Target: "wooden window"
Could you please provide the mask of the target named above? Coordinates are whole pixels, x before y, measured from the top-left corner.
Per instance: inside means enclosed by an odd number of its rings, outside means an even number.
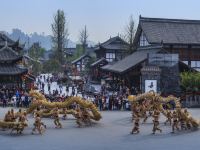
[[[197,70],[198,71],[200,71],[200,61],[191,61],[191,67]]]
[[[140,46],[146,46],[150,45],[147,40],[143,32],[142,31],[140,38]]]
[[[81,65],[77,64],[77,70],[80,71],[81,69],[80,70],[80,66]]]
[[[111,62],[115,60],[115,53],[106,53],[106,60],[109,62]]]
[[[82,64],[82,70],[85,70],[85,64]]]

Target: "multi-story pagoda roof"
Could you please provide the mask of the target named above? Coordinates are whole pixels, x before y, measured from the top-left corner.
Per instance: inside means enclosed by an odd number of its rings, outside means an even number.
[[[23,56],[19,55],[19,53],[12,49],[13,48],[8,47],[8,43],[6,42],[4,42],[4,48],[3,46],[0,50],[0,63],[8,62],[9,63],[18,61],[22,59],[22,57]]]
[[[19,75],[28,73],[28,69],[23,67],[20,67],[14,64],[15,65],[11,64],[0,64],[0,76],[3,75]]]
[[[3,33],[0,32],[0,48],[4,47],[6,41],[8,46],[13,48],[15,50],[22,50],[24,48],[25,44],[20,44],[19,39],[16,41],[14,41],[7,36]]]
[[[8,42],[6,42],[8,41],[4,42],[4,48],[3,46],[0,50],[0,76],[10,75],[14,76],[12,75],[19,75],[24,74],[28,72],[28,69],[23,67],[22,65],[18,65],[17,62],[21,60],[22,60],[22,56],[16,51],[12,49],[12,48],[8,46]]]

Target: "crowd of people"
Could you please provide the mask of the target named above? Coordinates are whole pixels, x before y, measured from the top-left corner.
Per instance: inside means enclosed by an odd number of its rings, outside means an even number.
[[[84,90],[84,85],[88,81],[78,82],[80,83],[74,82],[69,83],[64,86],[61,84],[53,84],[53,82],[57,82],[58,78],[53,76],[49,76],[41,75],[37,77],[37,85],[39,90],[46,95],[46,98],[50,101],[63,101],[67,98],[71,96],[80,96],[84,99],[90,101],[96,105],[99,109],[100,110],[130,110],[130,105],[127,98],[130,93],[130,90],[125,86],[119,86],[119,91],[109,91],[109,87],[105,85],[101,85],[101,89],[97,92],[89,92]]]
[[[130,93],[130,90],[125,86],[119,86],[118,90],[110,91],[110,90],[107,85],[101,85],[100,91],[96,92],[89,92],[84,89],[85,84],[88,82],[86,77],[84,81],[80,82],[71,82],[66,84],[58,83],[59,77],[55,75],[41,75],[36,78],[35,86],[36,85],[38,89],[39,90],[44,94],[48,100],[52,102],[55,101],[59,101],[59,102],[63,101],[69,97],[72,96],[80,96],[84,99],[90,101],[96,105],[99,109],[100,110],[130,110],[130,105],[127,98]],[[4,85],[0,87],[0,104],[4,107],[10,106],[19,107],[28,107],[31,102],[31,97],[29,97],[28,92],[25,91],[19,88],[12,87],[8,87]]]
[[[31,98],[29,97],[27,92],[19,88],[12,86],[13,87],[9,86],[2,85],[0,88],[0,104],[4,107],[10,106],[19,107],[28,107],[31,101]]]

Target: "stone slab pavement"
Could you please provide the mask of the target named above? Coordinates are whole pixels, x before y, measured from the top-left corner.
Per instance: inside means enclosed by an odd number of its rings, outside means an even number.
[[[181,132],[174,134],[170,133],[172,129],[168,126],[164,126],[161,122],[162,133],[158,133],[155,135],[151,135],[152,127],[152,119],[149,119],[146,124],[141,125],[141,130],[140,134],[136,135],[131,135],[130,132],[132,128],[131,117],[131,111],[106,111],[102,113],[103,118],[98,122],[94,123],[92,127],[77,128],[75,121],[72,116],[69,116],[68,120],[62,121],[63,127],[62,129],[54,129],[53,119],[43,119],[43,121],[47,126],[47,130],[43,135],[31,134],[31,131],[33,127],[33,121],[32,116],[28,115],[29,123],[29,127],[25,129],[22,135],[9,134],[10,131],[0,131],[0,150],[147,150],[198,150],[200,147],[200,131],[187,131]],[[200,109],[190,109],[189,111],[193,114],[195,118],[200,118]],[[0,108],[0,117],[2,120],[4,114],[9,108]],[[164,118],[161,118],[162,122],[164,121]]]

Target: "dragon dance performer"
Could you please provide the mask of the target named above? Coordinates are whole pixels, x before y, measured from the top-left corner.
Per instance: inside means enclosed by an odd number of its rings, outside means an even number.
[[[12,122],[15,122],[16,120],[16,116],[14,110],[15,109],[11,109],[11,116]]]
[[[12,120],[12,116],[10,111],[8,111],[5,116],[4,119],[5,122],[11,122]]]
[[[155,110],[153,116],[154,120],[153,118],[153,131],[152,129],[154,135],[157,130],[161,132],[160,133],[163,131],[159,128],[159,121],[160,111],[159,110]]]
[[[59,116],[59,111],[57,106],[53,111],[54,124],[56,125],[56,128],[62,128],[62,124],[60,123]]]
[[[38,134],[44,134],[42,133],[46,130],[43,129],[47,127],[46,126],[46,124],[45,126],[41,120],[41,118],[39,114],[36,114],[35,119],[35,121],[33,125],[34,125],[34,129],[33,127],[32,132],[33,135],[36,130],[40,133]],[[44,126],[44,128],[42,127]]]
[[[140,131],[139,132],[139,127],[140,117],[139,116],[135,117],[135,118],[134,122],[135,120],[134,125],[134,126],[131,132],[131,134],[135,133],[139,133]]]
[[[24,113],[20,112],[18,115],[18,124],[17,124],[12,128],[11,133],[15,130],[16,130],[18,135],[18,133],[21,134],[23,133],[21,132],[25,129],[24,128],[28,126],[27,122],[25,121],[28,121],[26,114],[27,116],[26,112],[22,112]]]
[[[85,124],[90,125],[92,124],[90,119],[90,115],[88,111],[85,109],[83,109],[82,114],[82,118],[84,123],[85,121]]]
[[[178,116],[178,117],[180,124],[181,130],[187,130],[186,121],[184,115],[188,116],[187,115],[185,112],[186,111],[183,111],[183,115],[181,112]]]
[[[186,122],[187,129],[191,129],[191,125],[192,126],[189,121],[190,120],[185,120]],[[186,108],[184,111],[184,113],[188,118],[190,115],[189,113]]]
[[[33,115],[35,119],[38,115],[41,119],[41,114],[39,106],[34,113]],[[40,122],[42,126],[46,129],[46,126],[42,121]]]
[[[18,122],[21,122],[23,126],[27,126],[27,122],[25,122],[29,120],[27,118],[27,114],[28,113],[24,112],[19,116],[19,118]]]
[[[131,132],[131,134],[135,133],[139,133],[140,132],[139,129],[140,116],[140,112],[139,108],[136,108],[134,114],[134,126]]]
[[[135,103],[134,105],[133,103],[132,110],[132,122],[135,118],[137,113],[140,109],[140,107],[139,103]]]
[[[173,111],[172,117],[173,117],[172,131],[173,134],[175,131],[175,127],[178,131],[179,130],[178,123],[178,116],[176,111]]]
[[[63,118],[62,116],[63,120],[65,120],[67,119],[67,108],[63,108]]]
[[[172,122],[172,114],[170,110],[166,110],[166,116],[167,118],[165,122],[164,123],[165,125],[169,122],[171,126]]]
[[[143,122],[144,123],[147,121],[148,117],[145,104],[143,101],[141,108],[142,116],[144,117]]]
[[[82,113],[79,107],[78,109],[77,107],[75,116],[77,120],[76,121],[77,125],[78,123],[78,127],[81,127],[82,125],[81,120],[82,122]]]

